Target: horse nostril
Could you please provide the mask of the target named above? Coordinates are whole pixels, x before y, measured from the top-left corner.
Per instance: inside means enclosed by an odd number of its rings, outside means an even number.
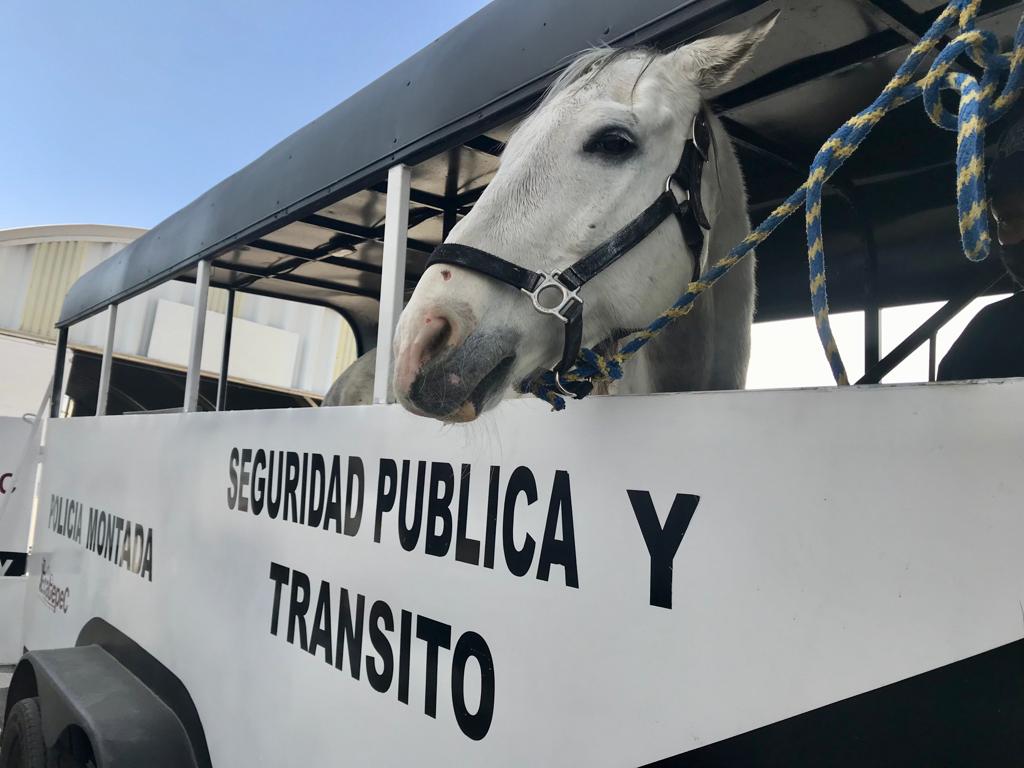
[[[418,312],[416,318],[408,317],[408,333],[403,342],[396,342],[396,362],[394,383],[396,392],[405,393],[410,391],[415,381],[428,366],[443,359],[463,342],[467,320],[461,315],[452,313],[448,308],[442,309],[435,307],[428,310]]]
[[[428,316],[423,323],[427,326],[422,333],[423,345],[421,355],[421,364],[429,361],[445,348],[452,336],[452,327],[446,318],[439,316]]]

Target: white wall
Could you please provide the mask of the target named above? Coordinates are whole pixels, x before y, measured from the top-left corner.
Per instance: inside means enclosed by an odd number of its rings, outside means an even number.
[[[229,376],[281,387],[292,387],[300,338],[297,334],[239,318],[233,322],[229,371]],[[157,303],[154,322],[146,357],[187,367],[194,310],[188,305],[161,299]],[[215,373],[220,371],[226,315],[220,313],[207,311],[205,335],[201,361],[201,370]]]
[[[55,348],[53,344],[0,334],[0,417],[18,417],[36,412],[48,390],[54,368],[55,358]]]

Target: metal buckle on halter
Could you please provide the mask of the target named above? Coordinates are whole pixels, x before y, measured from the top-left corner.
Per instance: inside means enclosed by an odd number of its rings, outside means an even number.
[[[681,185],[675,174],[671,174],[666,178],[665,187],[665,192],[671,194],[676,201],[676,206],[680,206],[690,201],[690,191]],[[676,193],[677,188],[681,194]]]
[[[560,395],[577,399],[577,397],[575,393],[567,389],[561,381],[559,372],[554,370],[554,377],[555,389]]]
[[[520,289],[530,297],[534,307],[540,313],[558,317],[563,323],[567,323],[569,318],[562,312],[574,302],[581,304],[583,303],[577,291],[569,288],[558,279],[560,272],[554,270],[549,274],[541,271],[542,281],[532,290]],[[540,295],[547,290],[550,297],[553,290],[557,290],[558,298],[557,303],[549,302],[544,303]]]

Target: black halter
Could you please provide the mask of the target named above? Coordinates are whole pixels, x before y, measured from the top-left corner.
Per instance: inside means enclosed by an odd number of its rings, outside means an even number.
[[[556,376],[569,370],[575,362],[582,344],[583,328],[583,301],[578,292],[587,282],[610,266],[642,241],[671,215],[675,214],[685,242],[695,257],[693,278],[697,278],[704,241],[704,230],[710,229],[701,198],[701,181],[710,146],[710,132],[706,117],[701,109],[694,119],[691,136],[686,140],[680,161],[673,173],[667,177],[664,192],[640,214],[588,254],[564,270],[549,272],[537,272],[515,264],[483,250],[456,243],[443,243],[434,250],[426,266],[451,263],[485,275],[526,292],[538,312],[559,318],[565,325],[563,352],[560,361],[553,370]],[[676,188],[682,195],[677,198]]]

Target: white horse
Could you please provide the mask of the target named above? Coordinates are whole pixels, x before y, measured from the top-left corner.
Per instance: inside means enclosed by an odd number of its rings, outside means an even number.
[[[580,55],[555,82],[538,108],[516,129],[503,152],[499,170],[470,213],[453,228],[446,242],[471,246],[536,271],[562,270],[615,234],[657,198],[678,162],[706,92],[731,80],[774,24],[774,15],[744,32],[699,40],[662,55],[647,49],[596,49]],[[450,264],[434,264],[425,271],[400,318],[394,341],[395,373],[392,388],[399,402],[411,412],[450,422],[471,420],[515,390],[514,386],[537,369],[553,367],[562,353],[562,322],[535,310],[530,298],[519,290],[473,270]],[[673,216],[665,220],[648,236],[579,291],[584,304],[583,344],[590,347],[647,324],[683,292],[693,273],[721,257],[749,233],[744,183],[736,155],[719,120],[710,118],[711,148],[700,193],[710,226],[701,253],[691,253]],[[693,311],[654,340],[625,366],[625,377],[612,388],[613,394],[742,388],[746,377],[754,302],[754,257],[752,253],[698,300]],[[373,351],[359,360],[332,386],[324,405],[369,402],[375,357]]]

